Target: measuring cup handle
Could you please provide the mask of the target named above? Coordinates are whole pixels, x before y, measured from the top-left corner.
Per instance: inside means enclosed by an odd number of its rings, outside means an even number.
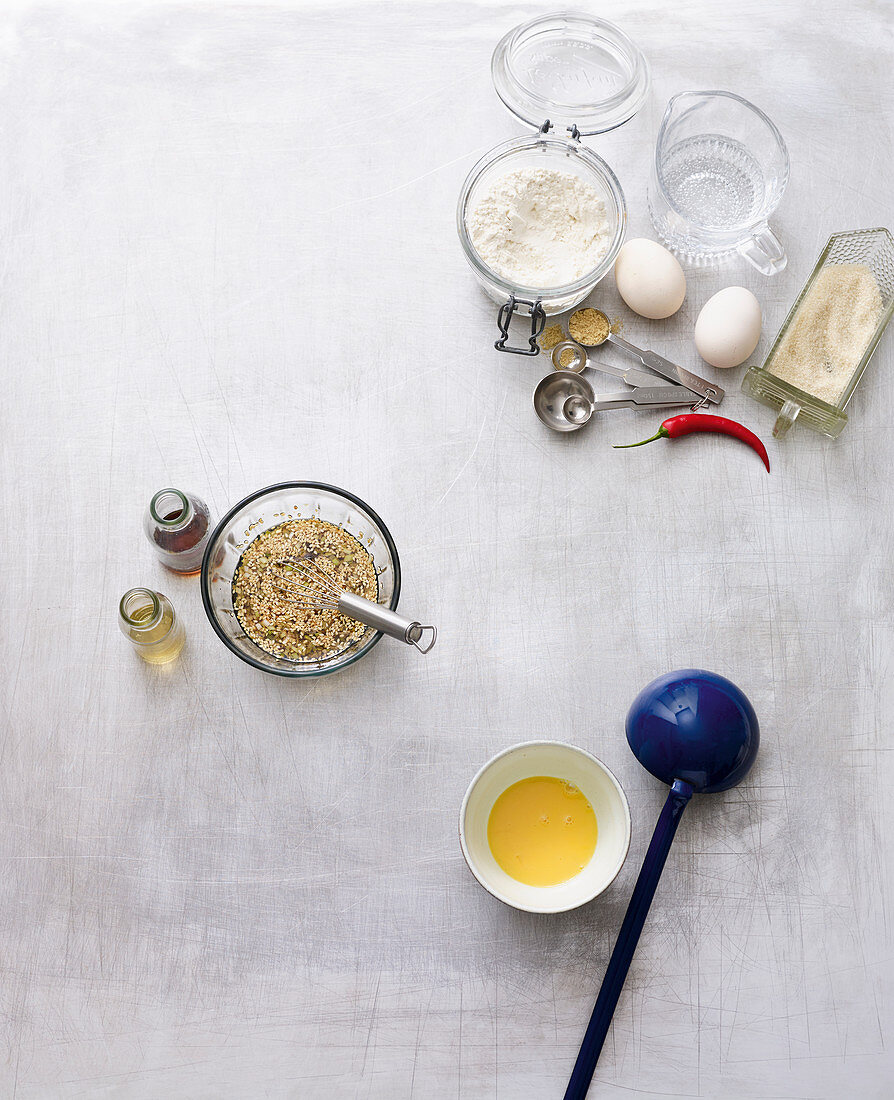
[[[787,265],[787,256],[780,241],[765,222],[750,238],[738,246],[739,253],[764,275],[770,276],[780,273]]]

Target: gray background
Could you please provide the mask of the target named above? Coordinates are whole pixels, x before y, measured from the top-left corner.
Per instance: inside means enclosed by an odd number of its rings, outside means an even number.
[[[889,333],[850,408],[852,422],[836,443],[800,429],[771,449],[772,476],[746,448],[711,436],[625,452],[608,447],[652,433],[662,414],[615,412],[572,439],[550,435],[534,418],[529,395],[546,364],[494,353],[494,308],[479,290],[455,240],[454,205],[465,172],[494,143],[523,132],[490,87],[489,56],[502,32],[546,6],[445,4],[5,6],[0,27],[0,187],[3,507],[0,846],[1,1095],[15,1097],[557,1098],[561,1094],[665,790],[628,754],[622,720],[636,692],[673,667],[706,666],[737,680],[762,719],[762,755],[742,788],[694,801],[684,817],[598,1071],[597,1097],[870,1098],[890,1095],[891,961],[891,574],[892,342]],[[626,317],[628,336],[708,375],[691,342],[698,308],[721,285],[748,285],[764,306],[763,353],[831,231],[891,223],[892,11],[886,3],[636,3],[608,11],[649,55],[655,80],[646,107],[623,129],[594,141],[626,188],[632,235],[648,233],[644,177],[665,101],[683,88],[730,88],[763,106],[788,139],[794,173],[774,223],[791,256],[787,271],[768,281],[742,263],[693,273],[682,312],[667,323]],[[148,496],[165,483],[198,491],[218,514],[261,485],[292,478],[328,480],[366,498],[391,527],[404,565],[403,609],[440,624],[440,643],[426,660],[387,641],[343,675],[298,684],[265,677],[227,654],[204,620],[196,580],[171,577],[154,560],[139,525]],[[496,750],[535,737],[567,739],[596,752],[622,780],[634,819],[630,858],[610,891],[577,913],[537,918],[503,908],[470,878],[456,840],[457,809],[472,774]],[[173,598],[190,636],[180,662],[161,670],[142,665],[116,630],[115,602],[133,584],[156,586]],[[742,396],[732,370],[722,411],[770,438],[773,414]],[[619,312],[610,277],[593,299]]]

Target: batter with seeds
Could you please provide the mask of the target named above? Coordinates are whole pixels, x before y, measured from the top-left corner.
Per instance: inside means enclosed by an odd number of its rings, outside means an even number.
[[[299,606],[301,596],[290,590],[289,567],[280,563],[285,559],[308,557],[342,589],[374,601],[378,598],[378,580],[372,556],[354,536],[328,521],[311,518],[288,520],[260,534],[244,551],[234,574],[233,599],[236,616],[249,638],[267,652],[277,657],[294,660],[324,659],[341,652],[369,629],[363,624],[332,610],[308,610]]]

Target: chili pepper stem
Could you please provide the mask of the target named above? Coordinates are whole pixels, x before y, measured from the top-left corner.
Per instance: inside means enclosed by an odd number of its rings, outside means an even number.
[[[669,434],[666,428],[662,425],[656,433],[655,435],[646,439],[632,444],[620,445],[613,445],[613,449],[623,449],[641,446],[661,438],[669,438]]]

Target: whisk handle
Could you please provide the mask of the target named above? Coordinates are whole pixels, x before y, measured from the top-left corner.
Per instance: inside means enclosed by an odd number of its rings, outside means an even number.
[[[424,626],[418,622],[406,619],[395,612],[381,605],[349,592],[343,592],[338,603],[338,611],[389,636],[414,646],[423,653],[427,653],[434,645],[437,637],[437,629],[433,626]]]

